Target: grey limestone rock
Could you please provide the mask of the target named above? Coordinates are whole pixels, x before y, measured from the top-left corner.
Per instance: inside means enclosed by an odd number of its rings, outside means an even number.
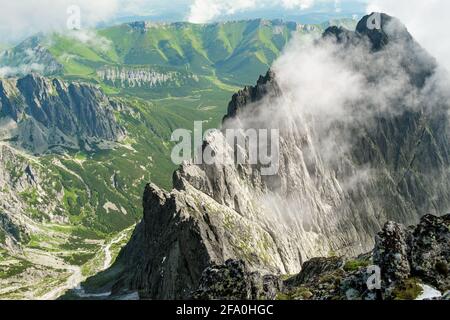
[[[144,219],[137,228],[130,244],[126,246],[118,260],[125,268],[114,290],[139,290],[141,295],[151,299],[187,298],[198,286],[204,269],[214,265],[222,265],[229,259],[244,262],[249,271],[275,275],[300,273],[305,262],[313,258],[333,255],[351,257],[371,251],[375,243],[374,238],[388,220],[407,225],[417,224],[426,211],[441,216],[450,206],[449,150],[450,146],[447,118],[449,104],[437,95],[428,109],[407,105],[412,102],[402,95],[394,99],[389,106],[395,112],[375,113],[369,121],[359,121],[368,117],[364,114],[351,123],[338,121],[326,129],[340,136],[350,136],[350,147],[326,150],[320,133],[325,121],[315,121],[300,113],[282,109],[283,93],[276,74],[271,72],[260,78],[256,86],[246,88],[232,97],[221,131],[213,132],[204,142],[203,148],[211,147],[217,156],[228,155],[223,133],[226,128],[278,128],[280,133],[279,171],[271,176],[261,175],[261,165],[228,163],[202,164],[187,161],[174,174],[174,189],[168,193],[152,185],[147,187],[144,197]],[[416,68],[405,70],[411,90],[421,92],[430,74],[435,72],[434,60],[409,37],[405,28],[395,29],[403,36],[383,30],[388,37],[388,42],[366,34],[361,28],[355,32],[346,32],[346,39],[354,39],[346,46],[361,49],[362,54],[355,67],[370,81],[377,81],[376,75],[370,73],[370,64],[395,57],[400,59],[391,62],[414,61]],[[410,263],[408,231],[392,223],[393,231],[385,230],[385,236],[396,238],[392,247],[387,238],[379,238],[377,250],[393,250],[391,255],[376,257],[388,271],[385,276],[388,281],[395,281],[414,270],[420,270],[421,261]],[[324,287],[317,297],[325,298],[331,296],[325,289],[329,287],[343,295],[339,275],[334,275],[322,283]],[[442,261],[436,260],[440,272],[446,272]],[[350,51],[344,46],[338,47],[343,56]],[[333,36],[339,29],[330,29],[325,35]],[[386,65],[386,77],[394,76]],[[364,277],[354,274],[357,283]],[[398,51],[398,46],[414,50]],[[367,43],[379,47],[376,51]],[[373,106],[361,108],[366,111]]]
[[[8,137],[8,141],[14,141],[22,147],[36,154],[44,153],[52,149],[62,148],[75,149],[90,149],[102,141],[119,141],[125,136],[126,132],[117,122],[115,118],[111,101],[96,87],[90,84],[70,83],[69,84],[57,79],[50,80],[35,74],[31,74],[18,79],[6,79],[0,81],[0,117],[13,120],[15,130],[9,134],[15,138]]]

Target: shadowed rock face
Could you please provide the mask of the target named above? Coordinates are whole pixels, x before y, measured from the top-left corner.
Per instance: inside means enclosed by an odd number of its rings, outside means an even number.
[[[436,217],[432,215],[427,215],[421,219],[420,223],[417,227],[409,229],[408,236],[408,259],[410,266],[412,275],[419,277],[442,291],[450,290],[450,215],[446,215],[442,217]]]
[[[267,275],[263,276],[257,272],[250,272],[243,261],[229,260],[223,266],[212,266],[205,269],[200,280],[200,285],[197,291],[193,292],[193,298],[199,300],[222,300],[226,299],[233,300],[271,300],[275,299],[277,294],[281,289],[281,280],[276,276]]]
[[[341,27],[330,27],[324,33],[325,38],[335,38],[337,42],[347,46],[361,46],[368,45],[375,55],[385,50],[391,51],[391,54],[400,56],[400,63],[409,76],[412,84],[418,87],[422,87],[427,79],[435,72],[437,65],[435,59],[428,54],[414,39],[403,24],[397,19],[386,14],[379,14],[373,13],[364,17],[357,25],[355,32],[347,30]],[[368,20],[376,15],[379,22],[379,26],[373,25]]]
[[[431,212],[441,216],[450,206],[449,151],[447,112],[449,108],[448,102],[438,98],[426,108],[407,108],[409,100],[398,98],[388,106],[397,112],[375,113],[369,124],[359,121],[348,123],[336,122],[332,128],[339,134],[351,135],[352,143],[348,149],[335,153],[334,159],[325,159],[317,130],[321,123],[307,122],[301,123],[291,114],[280,114],[275,100],[282,94],[277,76],[270,72],[261,78],[255,87],[245,89],[233,97],[225,117],[224,128],[240,125],[243,130],[254,126],[280,129],[280,169],[274,176],[262,176],[260,165],[198,165],[187,163],[174,173],[174,190],[168,194],[152,184],[148,186],[144,195],[144,219],[137,228],[131,241],[118,258],[118,263],[125,265],[124,273],[114,287],[114,292],[139,290],[142,297],[164,299],[189,297],[189,292],[196,290],[203,270],[212,264],[221,265],[230,259],[243,260],[251,272],[278,274],[293,274],[299,272],[304,262],[315,257],[333,254],[353,256],[372,250],[375,236],[389,220],[407,224],[417,223],[424,213]],[[435,73],[436,64],[412,39],[404,27],[396,30],[392,39],[388,28],[376,31],[388,35],[385,40],[367,32],[361,26],[355,33],[337,28],[329,28],[323,38],[332,37],[343,48],[372,46],[364,55],[364,61],[375,61],[378,55],[402,52],[399,60],[414,62],[414,68],[406,62],[405,73],[412,88],[421,89],[430,75]],[[221,147],[222,135],[218,133],[204,142],[218,153],[225,152]],[[268,123],[254,123],[261,113],[271,112]],[[369,167],[371,173],[365,179],[353,181],[354,177]],[[362,73],[371,81],[377,81],[376,76],[363,73],[367,70],[361,65]],[[383,15],[383,28],[390,19]]]
[[[257,85],[253,87],[246,87],[241,91],[233,95],[233,96],[228,106],[228,111],[226,116],[224,117],[224,121],[236,117],[241,108],[243,108],[248,105],[260,101],[268,96],[276,96],[280,94],[280,90],[278,86],[274,80],[275,76],[273,72],[269,71],[265,76],[260,76],[257,82]]]
[[[105,95],[97,88],[91,85],[73,83],[67,84],[57,79],[51,80],[32,74],[16,80],[6,80],[0,81],[0,114],[5,122],[10,118],[14,123],[10,125],[14,128],[9,133],[10,140],[16,140],[19,145],[35,153],[43,153],[52,148],[89,149],[95,147],[100,141],[117,141],[124,137],[125,133],[124,129],[119,126],[115,119],[111,103]]]
[[[388,45],[390,41],[395,42],[407,42],[414,41],[404,25],[397,19],[385,14],[373,15],[377,13],[371,13],[373,14],[363,17],[357,25],[356,32],[360,35],[368,37],[374,50],[379,50]],[[373,21],[378,18],[379,22],[371,22],[371,17]],[[379,26],[375,25],[379,23]]]

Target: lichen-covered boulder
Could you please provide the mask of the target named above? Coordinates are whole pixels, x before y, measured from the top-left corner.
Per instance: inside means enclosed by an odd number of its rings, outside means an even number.
[[[421,220],[419,224],[409,236],[410,257],[409,257],[412,274],[435,286],[442,291],[450,290],[450,215],[439,217],[432,215],[426,215]]]
[[[410,267],[408,259],[408,246],[407,242],[408,238],[408,231],[403,225],[393,222],[387,222],[381,232],[375,237],[375,246],[373,254],[373,258],[374,264],[378,265],[381,269],[381,278],[385,281],[387,286],[395,282],[403,280],[408,278],[410,274]]]
[[[302,267],[302,271],[296,276],[290,279],[286,283],[289,285],[297,285],[309,283],[317,280],[321,276],[326,273],[330,273],[343,267],[344,266],[344,262],[343,258],[339,257],[334,257],[326,258],[320,257],[318,258],[314,258],[310,260],[305,262]]]
[[[205,269],[200,280],[199,288],[192,295],[193,299],[206,300],[254,300],[258,299],[267,300],[272,300],[281,289],[281,280],[276,276],[271,275],[263,276],[257,272],[250,272],[242,260],[227,260],[224,265],[215,265]]]

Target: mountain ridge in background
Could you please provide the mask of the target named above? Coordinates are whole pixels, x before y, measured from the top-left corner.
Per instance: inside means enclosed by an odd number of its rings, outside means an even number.
[[[314,33],[318,36],[331,22],[312,25],[304,25],[294,22],[285,22],[279,19],[275,20],[254,19],[250,20],[210,23],[212,24],[194,24],[185,22],[161,23],[138,21],[90,31],[85,30],[69,32],[68,35],[54,34],[50,36],[34,36],[26,40],[14,48],[4,52],[0,64],[12,68],[18,68],[22,64],[39,66],[46,65],[39,71],[49,75],[60,74],[73,78],[100,80],[96,75],[96,68],[121,65],[141,67],[148,65],[169,68],[179,71],[189,71],[199,75],[217,77],[222,81],[239,84],[249,84],[262,73],[260,71],[269,67],[271,62],[283,49],[293,32]],[[340,20],[332,20],[334,24],[345,25],[356,24],[350,18]]]

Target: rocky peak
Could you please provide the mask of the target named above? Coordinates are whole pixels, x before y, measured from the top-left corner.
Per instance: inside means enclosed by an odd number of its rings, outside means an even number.
[[[48,92],[50,81],[36,73],[31,73],[17,80],[17,87],[21,92],[36,96],[39,98],[43,98],[43,94]]]
[[[363,17],[358,23],[355,31],[350,31],[343,28],[334,26],[326,29],[323,35],[324,39],[334,39],[348,49],[349,48],[362,48],[367,47],[375,56],[378,52],[378,57],[386,56],[386,59],[391,60],[398,59],[397,64],[409,75],[411,83],[415,86],[420,87],[424,86],[425,82],[435,71],[437,67],[437,61],[416,42],[407,29],[399,20],[384,13],[373,13]]]
[[[4,85],[4,82],[0,80],[0,117],[4,116],[12,118],[15,121],[17,121],[19,113],[19,111],[15,105],[10,102],[8,97],[7,96],[7,92]]]
[[[363,17],[357,24],[356,31],[351,31],[342,27],[332,26],[325,30],[324,35],[326,37],[334,36],[339,42],[348,44],[349,43],[358,44],[362,40],[368,39],[370,43],[372,50],[377,51],[382,49],[387,46],[390,42],[395,43],[403,43],[413,42],[414,40],[404,25],[397,19],[386,14],[374,12]]]
[[[376,242],[374,252],[374,263],[380,267],[382,272],[383,278],[388,284],[398,281],[405,280],[410,275],[410,266],[408,260],[408,248],[407,244],[408,234],[406,228],[402,225],[391,221],[386,223],[383,229],[376,237]]]
[[[384,47],[391,41],[395,42],[404,41],[414,41],[407,29],[399,20],[384,13],[375,13],[375,12],[363,17],[357,25],[356,32],[361,35],[366,36],[370,39],[374,50],[378,50]]]
[[[125,131],[116,121],[111,102],[98,88],[90,84],[74,83],[66,83],[57,79],[50,80],[37,74],[30,74],[15,81],[9,80],[14,89],[6,91],[3,84],[0,80],[0,108],[1,114],[14,120],[17,124],[18,130],[16,134],[18,143],[23,147],[37,153],[45,152],[51,147],[78,149],[83,148],[92,148],[100,141],[117,141],[123,138]]]
[[[229,104],[227,114],[224,118],[224,121],[228,119],[233,118],[238,114],[240,109],[251,104],[259,101],[264,98],[271,96],[279,96],[279,88],[277,84],[275,79],[275,75],[273,71],[269,70],[265,76],[260,76],[255,86],[248,86],[244,87],[244,89],[233,95]]]
[[[408,258],[411,268],[411,274],[421,278],[443,291],[450,290],[450,214],[440,217],[429,214],[423,217],[418,225],[414,228],[410,228],[408,243]]]
[[[346,29],[342,27],[336,26],[331,26],[325,30],[323,34],[323,38],[334,38],[340,43],[356,43],[359,38],[355,36],[355,32]]]
[[[373,262],[380,266],[383,279],[387,286],[404,281],[411,277],[417,277],[434,286],[443,291],[450,290],[450,214],[440,217],[430,214],[422,217],[418,225],[407,228],[400,224],[391,221],[386,223],[382,230],[376,237],[376,244],[373,253]]]

